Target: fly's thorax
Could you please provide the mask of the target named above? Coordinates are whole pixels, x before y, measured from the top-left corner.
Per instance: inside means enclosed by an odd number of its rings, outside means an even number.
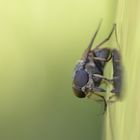
[[[94,62],[88,62],[85,66],[85,70],[90,74],[95,74],[99,73],[99,70],[97,66]]]

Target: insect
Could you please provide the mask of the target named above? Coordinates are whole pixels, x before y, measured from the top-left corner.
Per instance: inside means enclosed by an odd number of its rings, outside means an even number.
[[[105,112],[107,107],[107,103],[104,96],[98,93],[106,92],[107,91],[99,86],[101,85],[103,80],[113,84],[114,89],[110,92],[116,93],[116,94],[120,93],[121,87],[121,73],[120,56],[119,51],[118,51],[114,49],[113,50],[108,48],[100,48],[104,43],[108,42],[112,35],[115,30],[115,36],[116,34],[116,24],[114,24],[111,30],[111,31],[107,37],[93,49],[92,50],[92,46],[101,26],[101,22],[100,22],[97,29],[94,34],[88,47],[87,48],[84,52],[80,60],[76,66],[74,72],[73,81],[72,85],[73,91],[76,96],[80,98],[84,98],[88,96],[90,94],[88,93],[94,94],[100,97],[104,103],[104,112]],[[107,62],[111,60],[112,58],[113,68],[113,79],[111,79],[111,80],[105,77],[104,76],[104,69]],[[116,39],[117,41],[117,37],[116,35]]]

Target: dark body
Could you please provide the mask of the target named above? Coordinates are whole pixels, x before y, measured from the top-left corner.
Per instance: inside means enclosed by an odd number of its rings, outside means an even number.
[[[108,48],[100,48],[101,46],[109,40],[115,30],[115,36],[116,34],[116,24],[114,24],[112,29],[108,36],[100,43],[93,49],[91,49],[92,46],[95,38],[99,30],[101,23],[102,22],[100,22],[96,31],[94,34],[92,39],[88,47],[84,52],[79,62],[76,66],[74,72],[73,80],[73,84],[72,87],[75,95],[80,98],[88,97],[89,93],[94,94],[100,97],[101,97],[102,101],[104,101],[104,113],[106,110],[107,104],[105,99],[103,95],[102,95],[98,93],[103,92],[107,91],[99,86],[102,84],[102,80],[105,80],[113,84],[113,89],[111,92],[116,94],[117,96],[121,91],[122,75],[120,57],[119,51],[118,51],[114,49],[113,50]],[[109,79],[105,77],[104,76],[104,69],[106,65],[106,63],[111,59],[112,59],[113,69],[113,79]],[[116,42],[117,40],[117,35],[116,37]]]
[[[100,86],[103,79],[108,79],[103,76],[104,74],[104,68],[106,64],[110,59],[110,49],[104,48],[103,49],[99,49],[90,51],[91,54],[92,52],[93,58],[93,62],[91,63],[95,65],[86,67],[89,64],[88,59],[84,62],[81,64],[77,64],[79,65],[75,67],[77,68],[75,71],[74,77],[73,84],[77,86],[73,86],[73,88],[74,92],[77,97],[84,98],[88,92],[104,92],[106,91],[98,86]],[[88,81],[91,81],[89,80],[93,80],[94,86],[92,83],[89,85],[88,85]],[[85,91],[82,91],[82,88],[85,86]],[[88,86],[86,87],[87,84]]]

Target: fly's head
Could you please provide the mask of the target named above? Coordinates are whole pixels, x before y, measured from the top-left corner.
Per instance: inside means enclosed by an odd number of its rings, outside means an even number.
[[[87,91],[83,90],[87,83],[88,83],[89,79],[89,75],[85,70],[84,68],[80,68],[79,70],[77,65],[77,69],[74,74],[73,81],[73,88],[72,86],[73,90],[74,93],[77,97],[82,98],[86,97],[86,92]]]

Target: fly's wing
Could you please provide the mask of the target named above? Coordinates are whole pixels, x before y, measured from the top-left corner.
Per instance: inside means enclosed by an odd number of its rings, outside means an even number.
[[[121,91],[122,81],[122,72],[121,57],[119,51],[118,51],[114,49],[113,51],[112,49],[112,56],[113,70],[113,85],[114,89],[110,92],[118,94],[118,96]]]

